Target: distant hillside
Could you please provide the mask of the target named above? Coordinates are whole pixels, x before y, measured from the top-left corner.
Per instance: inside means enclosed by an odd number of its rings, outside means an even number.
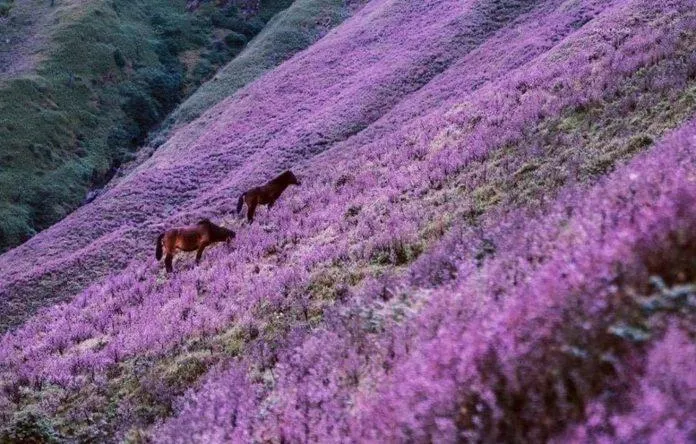
[[[189,123],[222,100],[301,50],[306,49],[349,15],[365,1],[323,0],[297,0],[285,10],[277,14],[251,42],[232,61],[216,72],[213,77],[202,85],[167,117],[160,127],[150,134],[147,146],[135,153],[136,159],[129,164],[123,166],[117,173],[117,177],[126,176],[138,165],[150,156],[155,149],[167,141],[173,130]],[[203,131],[202,127],[196,125],[187,127],[186,132]]]
[[[210,116],[188,126],[183,116],[194,112],[192,106],[199,112],[232,94],[244,83],[262,74],[273,64],[281,63],[284,58],[301,49],[301,43],[308,45],[327,32],[328,28],[349,16],[361,3],[356,1],[346,5],[334,0],[302,0],[296,2],[286,11],[273,20],[265,30],[256,38],[219,74],[221,81],[210,80],[201,91],[197,91],[181,107],[177,108],[168,122],[177,123],[151,135],[154,140],[152,144],[132,153],[132,160],[124,164],[117,172],[117,177],[105,189],[111,189],[149,157],[174,126],[178,128],[167,145],[174,145],[199,137],[206,127],[200,123],[210,121]],[[6,268],[8,274],[20,270],[25,277],[19,280],[24,284],[16,285],[20,281],[8,280],[7,294],[19,304],[12,303],[1,308],[0,331],[18,323],[39,308],[70,296],[116,266],[116,261],[104,255],[100,264],[88,268],[82,276],[74,276],[72,267],[65,267],[61,260],[54,262],[49,258],[53,255],[44,249],[42,255],[44,264],[48,265],[49,273],[57,279],[47,279],[43,272],[36,274],[23,266]],[[88,223],[87,227],[65,234],[71,239],[64,243],[58,241],[57,245],[71,245],[80,249],[114,226]],[[42,283],[36,286],[31,285],[38,293],[27,298],[26,278],[30,275],[34,276],[28,280]],[[126,217],[135,207],[125,199],[124,204],[132,210],[121,209],[117,218]],[[31,246],[23,245],[18,250],[8,253],[11,257],[24,256],[23,251]],[[88,254],[102,255],[101,249],[97,249]],[[142,214],[138,212],[134,219],[143,221]],[[76,215],[85,210],[77,209]]]
[[[226,69],[220,94],[214,80],[177,110],[157,141],[96,199],[0,258],[0,441],[117,442],[691,442],[696,434],[694,378],[696,347],[696,6],[693,1],[603,0],[371,0],[350,10],[350,15],[314,43],[240,88]],[[169,227],[195,223],[206,216],[236,231],[234,242],[209,248],[197,266],[191,253],[178,255],[171,275],[154,258],[156,237]],[[288,168],[300,175],[302,186],[289,188],[273,208],[260,208],[251,226],[234,210],[240,193]]]
[[[3,143],[0,155],[0,251],[16,245],[65,216],[83,202],[89,188],[103,184],[144,140],[149,130],[159,123],[176,104],[244,48],[274,14],[291,4],[291,0],[262,0],[255,9],[240,11],[232,1],[217,7],[207,2],[188,13],[186,1],[91,0],[86,2],[69,0],[41,1],[33,0],[26,2],[4,2],[0,4],[2,35],[0,46],[0,139]]]

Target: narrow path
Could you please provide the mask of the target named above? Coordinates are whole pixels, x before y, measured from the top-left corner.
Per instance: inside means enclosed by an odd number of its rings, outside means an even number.
[[[33,71],[42,57],[42,50],[45,50],[50,23],[57,20],[55,8],[50,7],[51,0],[36,1],[32,0],[15,0],[7,16],[0,18],[0,81],[20,76]]]

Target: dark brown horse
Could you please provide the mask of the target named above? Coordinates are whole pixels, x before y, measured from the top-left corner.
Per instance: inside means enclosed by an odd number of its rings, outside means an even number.
[[[172,272],[172,260],[177,251],[192,251],[197,250],[196,260],[196,264],[199,263],[204,249],[209,245],[216,242],[229,241],[235,237],[235,232],[226,228],[214,224],[208,219],[202,219],[195,226],[182,227],[170,229],[160,235],[157,240],[156,247],[156,259],[159,261],[162,257],[164,251],[165,259],[165,264],[167,272]]]
[[[255,187],[248,190],[239,197],[237,205],[237,212],[240,213],[245,202],[248,206],[247,219],[250,224],[253,220],[256,208],[259,204],[263,205],[267,205],[269,209],[273,206],[275,202],[289,185],[302,185],[293,173],[288,170],[261,186]]]

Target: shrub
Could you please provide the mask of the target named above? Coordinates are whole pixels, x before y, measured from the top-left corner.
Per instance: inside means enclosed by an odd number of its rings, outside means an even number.
[[[239,48],[244,46],[247,42],[247,37],[242,34],[233,31],[228,33],[224,38],[225,43],[229,46],[235,48]]]
[[[129,82],[119,86],[119,91],[122,97],[123,97],[121,107],[127,117],[137,123],[140,129],[139,137],[143,137],[147,129],[159,120],[160,115],[159,106],[149,94],[147,88],[142,85],[133,82]]]
[[[33,444],[56,443],[60,442],[58,434],[56,433],[52,424],[43,414],[36,410],[28,409],[20,412],[15,415],[11,423],[7,424],[0,429],[0,443],[22,443]]]
[[[8,16],[12,8],[14,1],[15,0],[3,0],[1,1],[0,2],[0,17]]]
[[[208,78],[215,72],[214,68],[211,62],[207,58],[202,58],[196,65],[193,70],[192,75],[192,81],[195,83],[199,83]]]
[[[126,65],[126,61],[123,55],[119,49],[116,49],[113,54],[114,58],[114,61],[117,67],[122,68]]]
[[[180,100],[183,81],[181,72],[176,70],[172,71],[164,71],[160,69],[150,67],[139,69],[136,74],[148,86],[150,95],[158,102],[161,113],[168,111]]]

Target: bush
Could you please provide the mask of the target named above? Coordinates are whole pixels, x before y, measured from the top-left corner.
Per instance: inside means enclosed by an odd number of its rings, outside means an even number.
[[[2,0],[4,1],[0,1],[0,17],[8,16],[11,9],[12,8],[13,0]]]
[[[212,21],[214,26],[231,30],[232,31],[250,37],[254,36],[261,30],[262,26],[245,21],[238,17],[214,17]]]
[[[192,75],[192,83],[198,83],[206,79],[215,71],[213,65],[208,59],[202,58],[197,64],[193,70]]]
[[[228,50],[224,49],[218,50],[214,49],[214,50],[206,52],[202,57],[207,60],[214,66],[219,66],[223,65],[228,58],[226,54]]]
[[[119,49],[114,50],[114,61],[117,66],[117,67],[122,68],[126,65],[126,61],[123,55]]]
[[[4,215],[0,220],[0,246],[18,244],[28,239],[36,232],[28,225],[27,220],[29,217],[29,211],[27,207],[21,205],[0,203],[0,213]]]
[[[59,442],[59,438],[50,421],[45,418],[41,413],[33,410],[19,412],[15,417],[14,421],[4,428],[0,430],[0,443],[55,443]]]
[[[132,121],[130,122],[125,122],[116,126],[112,129],[107,137],[107,146],[111,154],[128,151],[124,148],[128,148],[137,143],[141,134],[139,126]]]
[[[244,46],[248,41],[247,37],[242,34],[233,31],[224,37],[224,41],[228,46],[236,48]]]
[[[158,41],[153,47],[154,51],[157,56],[160,63],[165,66],[180,66],[180,62],[176,55],[176,53],[172,51],[172,49],[166,42],[162,41]]]
[[[138,70],[137,75],[146,83],[149,88],[150,95],[157,101],[161,110],[165,111],[170,109],[179,101],[181,96],[182,78],[181,72],[174,70],[166,72],[156,68],[145,68]]]
[[[131,119],[137,123],[141,130],[141,137],[146,129],[153,125],[158,121],[160,116],[159,112],[159,108],[147,90],[141,85],[131,82],[120,85],[119,92],[123,99],[121,106],[124,113]]]

